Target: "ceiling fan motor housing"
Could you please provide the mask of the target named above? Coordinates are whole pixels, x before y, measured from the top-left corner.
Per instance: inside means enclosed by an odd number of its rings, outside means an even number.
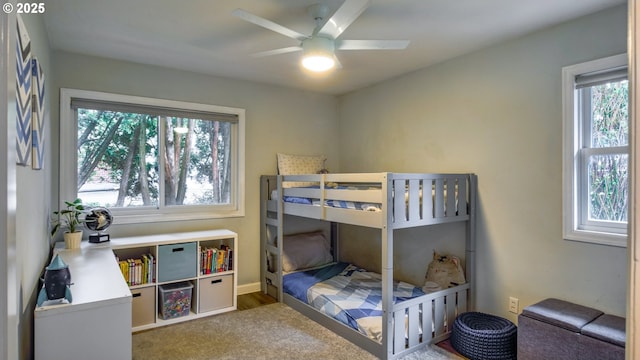
[[[303,51],[305,55],[331,56],[332,57],[334,53],[335,49],[335,45],[334,41],[335,40],[320,36],[315,36],[310,38],[303,40],[302,45]]]

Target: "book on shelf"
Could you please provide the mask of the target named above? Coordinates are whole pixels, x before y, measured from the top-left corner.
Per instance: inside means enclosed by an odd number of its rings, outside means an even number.
[[[232,249],[228,246],[223,244],[219,247],[208,247],[199,249],[200,257],[200,271],[201,275],[233,270],[233,264],[231,258],[232,254]]]
[[[146,284],[155,282],[155,257],[149,253],[143,255],[139,258],[130,258],[121,260],[116,254],[116,256],[121,272],[128,286],[133,286]]]

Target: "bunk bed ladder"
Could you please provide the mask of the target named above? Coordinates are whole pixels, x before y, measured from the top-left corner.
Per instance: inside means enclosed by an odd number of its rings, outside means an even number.
[[[282,263],[283,219],[282,201],[278,201],[276,211],[270,210],[267,205],[271,195],[271,190],[276,189],[281,195],[282,187],[282,182],[280,177],[263,175],[261,178],[261,222],[262,224],[260,232],[261,242],[261,267],[262,273],[261,286],[263,293],[272,295],[280,301],[283,301],[282,285]],[[275,289],[277,293],[271,293]]]

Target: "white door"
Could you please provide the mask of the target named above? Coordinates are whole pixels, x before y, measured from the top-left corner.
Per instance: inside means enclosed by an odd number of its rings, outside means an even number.
[[[0,130],[0,170],[0,194],[0,290],[0,323],[0,355],[0,359],[12,360],[18,358],[19,349],[18,334],[18,317],[19,311],[17,281],[15,225],[16,207],[16,162],[15,139],[16,133],[15,120],[16,116],[15,89],[15,63],[16,59],[15,48],[16,19],[15,12],[7,9],[15,9],[15,1],[8,1],[3,2],[3,10],[0,14],[0,85]]]

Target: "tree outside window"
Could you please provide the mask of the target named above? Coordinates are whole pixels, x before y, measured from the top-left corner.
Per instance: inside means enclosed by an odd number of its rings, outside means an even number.
[[[133,223],[218,218],[242,216],[244,212],[244,110],[219,106],[70,89],[61,89],[61,119],[68,119],[61,122],[61,198],[81,198],[86,205],[108,207],[120,223]]]
[[[609,82],[584,89],[585,95],[590,97],[591,106],[589,134],[590,142],[584,147],[593,149],[588,158],[588,185],[587,189],[589,198],[588,215],[588,220],[617,222],[626,224],[627,220],[629,189],[628,172],[628,141],[629,127],[628,104],[628,80]]]
[[[166,206],[177,205],[228,204],[230,200],[230,144],[230,123],[226,122],[173,117],[155,116],[145,114],[78,108],[78,194],[87,205],[114,207],[158,206],[162,203]],[[159,134],[164,138],[164,146],[160,147]],[[165,174],[160,182],[160,166]],[[164,202],[159,201],[162,192]]]

